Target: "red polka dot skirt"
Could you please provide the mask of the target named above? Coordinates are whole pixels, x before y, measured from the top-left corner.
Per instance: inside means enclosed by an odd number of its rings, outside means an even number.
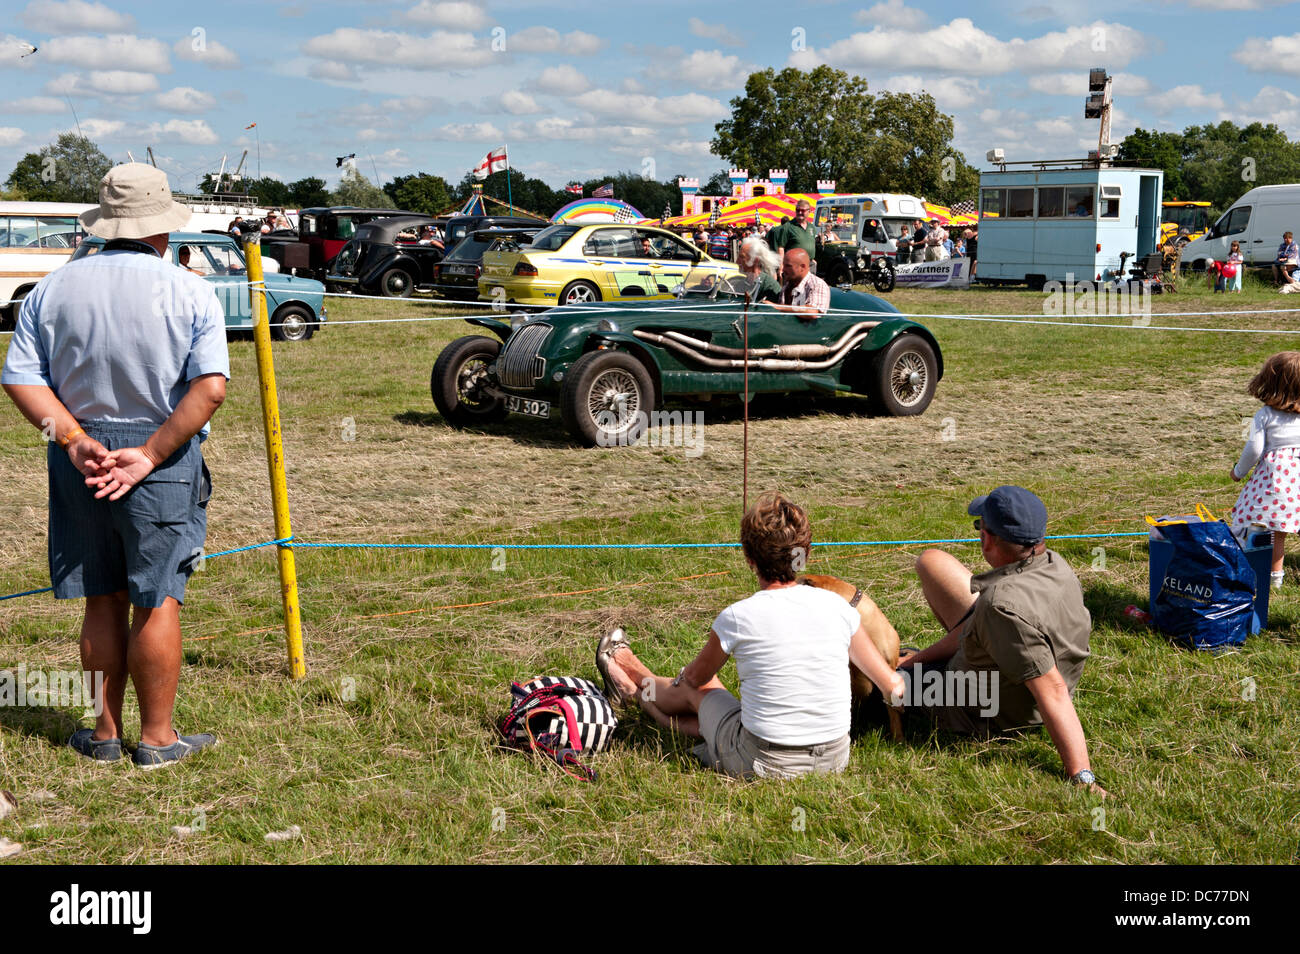
[[[1287,447],[1269,451],[1261,458],[1240,494],[1232,512],[1232,524],[1234,528],[1256,524],[1264,526],[1271,530],[1292,533],[1300,532],[1300,447]]]

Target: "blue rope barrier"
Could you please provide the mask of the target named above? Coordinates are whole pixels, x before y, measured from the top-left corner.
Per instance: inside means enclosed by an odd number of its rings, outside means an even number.
[[[448,550],[625,550],[672,549],[739,548],[740,542],[577,544],[462,544],[440,543],[390,544],[368,543],[295,542],[288,545],[297,548],[435,549]],[[968,543],[979,542],[979,537],[971,538],[907,539],[875,541],[840,541],[814,542],[815,547],[921,545]],[[1045,540],[1094,539],[1122,537],[1148,536],[1147,531],[1129,532],[1054,535],[1046,536]]]
[[[671,543],[567,544],[488,544],[421,543],[409,544],[305,542],[297,541],[291,536],[206,555],[205,560],[271,546],[281,545],[293,548],[372,549],[412,550],[417,549],[454,550],[504,550],[527,551],[566,550],[602,550],[701,549],[740,548],[740,542]],[[890,546],[977,543],[979,538],[961,538],[910,539],[865,541],[831,541],[815,543],[816,547]],[[1145,531],[1103,533],[1048,535],[1045,540],[1097,539],[1148,536]],[[0,596],[1,601],[53,591],[53,586]]]
[[[212,554],[204,555],[205,560],[275,545],[285,545],[290,543],[293,539],[291,535],[284,538],[227,550]],[[30,595],[34,595],[53,591],[53,586],[0,596],[0,601],[4,601]]]

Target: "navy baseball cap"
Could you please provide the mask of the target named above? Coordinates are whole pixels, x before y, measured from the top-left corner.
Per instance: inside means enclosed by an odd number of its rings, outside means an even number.
[[[984,528],[1000,538],[1019,545],[1031,545],[1042,541],[1045,536],[1047,517],[1046,507],[1038,496],[1022,487],[1011,485],[1003,485],[986,495],[975,498],[968,506],[968,514],[981,518]]]

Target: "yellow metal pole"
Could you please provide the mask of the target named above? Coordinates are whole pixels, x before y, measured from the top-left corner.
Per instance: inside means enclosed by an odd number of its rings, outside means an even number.
[[[278,403],[270,333],[265,300],[264,277],[260,248],[260,235],[255,233],[245,239],[244,249],[249,279],[255,341],[276,538],[283,539],[292,536]],[[291,546],[282,544],[277,547],[290,674],[295,680],[306,676],[294,553]]]

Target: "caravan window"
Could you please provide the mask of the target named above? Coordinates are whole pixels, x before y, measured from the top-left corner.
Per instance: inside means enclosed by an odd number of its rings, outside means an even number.
[[[1066,189],[1065,198],[1065,205],[1070,217],[1084,217],[1091,218],[1094,213],[1094,190],[1090,187],[1072,187]]]
[[[1122,191],[1119,185],[1102,185],[1101,190],[1101,218],[1118,218]]]
[[[1064,216],[1064,187],[1047,187],[1038,189],[1038,218],[1058,218]]]
[[[982,189],[981,194],[981,218],[988,216],[1002,216],[1004,212],[1006,189]]]
[[[1006,192],[1006,209],[1005,214],[1007,218],[1024,217],[1032,217],[1034,213],[1035,190],[1031,188],[1008,188]]]

